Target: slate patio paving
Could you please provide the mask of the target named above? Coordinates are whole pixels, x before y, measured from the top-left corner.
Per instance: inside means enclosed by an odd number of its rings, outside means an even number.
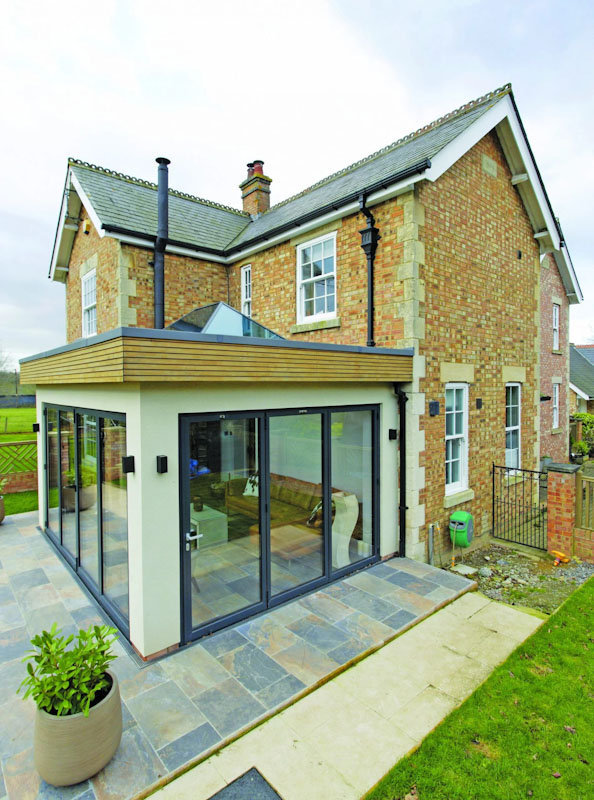
[[[143,664],[124,642],[115,644],[118,657],[113,666],[119,680],[123,704],[124,730],[119,750],[110,764],[90,781],[60,790],[46,785],[35,772],[32,756],[34,704],[14,695],[25,672],[20,660],[28,649],[30,637],[56,620],[66,632],[76,632],[80,626],[108,621],[84,587],[73,576],[37,528],[37,512],[8,517],[0,529],[0,797],[23,800],[53,798],[112,800],[131,798],[195,759],[208,756],[260,721],[267,719],[367,654],[390,642],[397,634],[474,587],[467,579],[406,559],[391,559],[207,638],[155,662]]]

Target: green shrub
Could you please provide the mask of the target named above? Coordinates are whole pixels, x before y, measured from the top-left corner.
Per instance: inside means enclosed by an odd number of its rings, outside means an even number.
[[[572,446],[572,450],[575,455],[582,456],[588,455],[590,449],[588,444],[583,440],[579,440],[581,441],[574,442]]]
[[[80,468],[80,484],[81,488],[85,488],[89,486],[97,484],[97,472],[95,468],[86,466],[83,463]],[[64,476],[68,485],[74,485],[75,481],[75,470],[73,469],[65,471]]]
[[[590,414],[584,412],[580,412],[573,415],[574,420],[582,422],[582,433],[583,439],[587,444],[589,448],[589,452],[594,452],[594,414]]]
[[[74,715],[81,712],[87,717],[90,708],[106,696],[112,686],[106,670],[110,662],[117,657],[109,650],[117,637],[115,629],[105,626],[92,626],[86,631],[80,629],[78,634],[65,637],[59,635],[60,630],[54,622],[51,631],[44,631],[30,640],[35,649],[22,659],[27,665],[27,674],[16,693],[26,686],[24,699],[32,696],[37,706],[50,714],[58,716]],[[68,650],[68,647],[76,638],[76,644]]]

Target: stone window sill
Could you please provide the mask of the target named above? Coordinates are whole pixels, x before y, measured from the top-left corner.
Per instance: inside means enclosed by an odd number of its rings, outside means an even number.
[[[551,350],[552,354],[557,355],[563,355],[563,351],[561,350]]]
[[[456,493],[445,496],[443,506],[445,509],[453,507],[473,499],[475,495],[474,490],[470,489],[466,489]]]
[[[563,433],[563,428],[556,428],[551,430],[551,434],[559,434]]]
[[[341,327],[341,322],[340,318],[333,318],[335,319],[323,320],[294,325],[290,329],[290,333],[295,334],[319,330],[323,330],[337,328]]]

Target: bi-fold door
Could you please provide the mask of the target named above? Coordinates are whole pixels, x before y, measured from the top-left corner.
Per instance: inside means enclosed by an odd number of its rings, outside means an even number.
[[[193,415],[180,416],[181,542],[182,598],[182,642],[194,639],[285,601],[377,559],[379,483],[377,433],[378,407],[358,407]]]
[[[128,593],[127,477],[122,468],[122,458],[126,453],[126,423],[124,415],[46,405],[44,415],[46,479],[45,531],[54,545],[127,636],[128,630],[129,604]]]

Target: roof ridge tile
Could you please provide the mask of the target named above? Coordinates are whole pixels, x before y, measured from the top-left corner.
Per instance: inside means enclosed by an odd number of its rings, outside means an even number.
[[[77,166],[131,183],[155,190],[157,190],[157,184],[152,182],[122,173],[77,159],[69,157],[68,162],[69,166]],[[233,213],[242,217],[251,218],[248,213],[227,205],[208,200],[191,194],[169,188],[169,194],[180,198],[185,199],[215,208]]]

